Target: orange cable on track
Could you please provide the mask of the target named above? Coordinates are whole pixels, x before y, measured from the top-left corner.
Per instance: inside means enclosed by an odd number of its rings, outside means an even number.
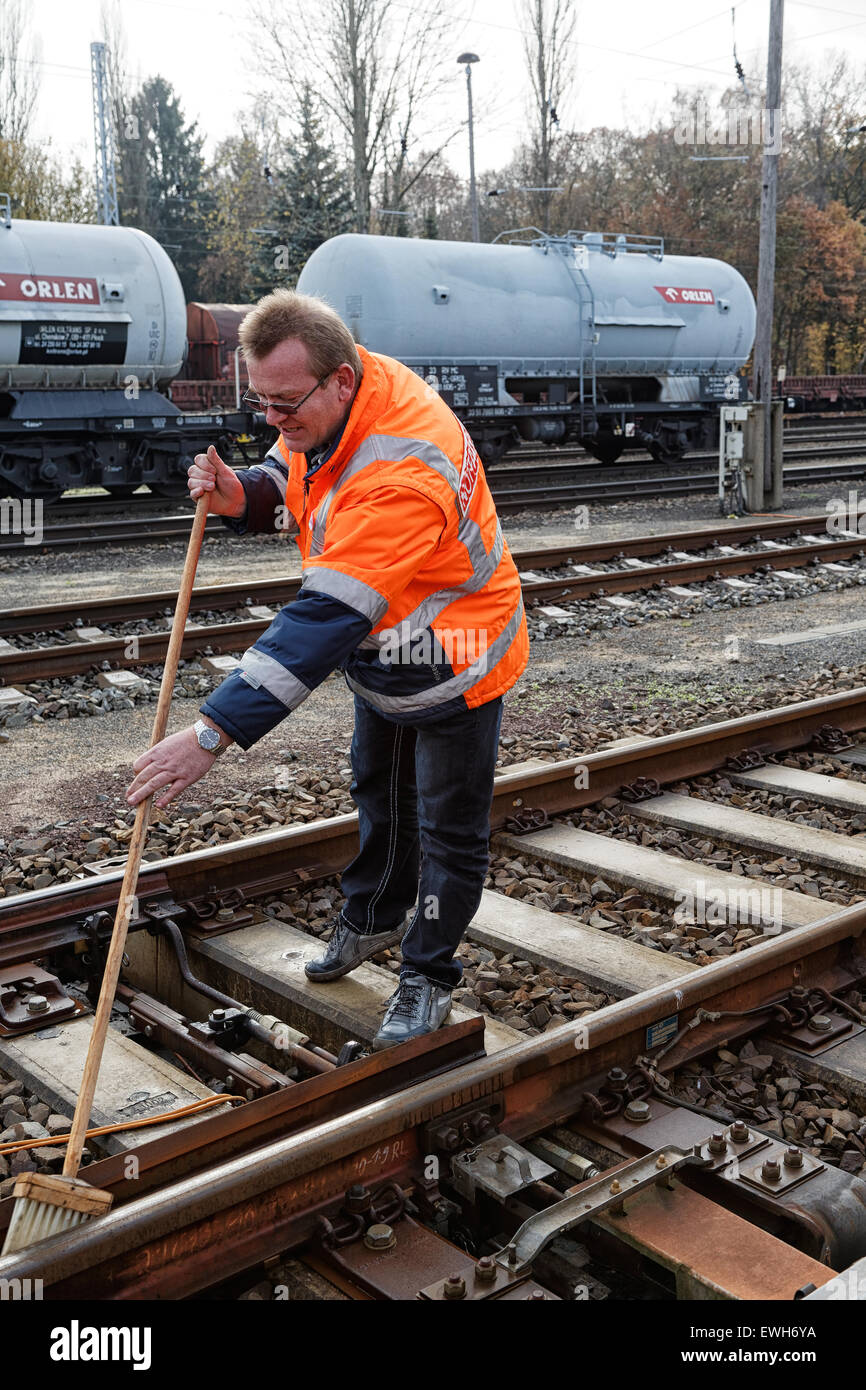
[[[96,1137],[116,1132],[145,1127],[192,1116],[208,1108],[227,1103],[244,1103],[241,1097],[224,1095],[203,1098],[171,1112],[165,1112],[155,1116],[89,1129],[85,1133],[85,1139]],[[0,1146],[0,1156],[34,1148],[68,1144],[69,1134],[55,1136],[8,1142]]]

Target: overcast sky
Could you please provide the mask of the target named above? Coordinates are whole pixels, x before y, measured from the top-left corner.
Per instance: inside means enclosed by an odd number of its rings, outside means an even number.
[[[717,0],[666,0],[660,5],[641,0],[579,0],[578,37],[571,50],[575,76],[573,95],[561,118],[580,130],[599,125],[639,125],[667,112],[677,86],[703,88],[710,99],[733,80],[731,7]],[[215,142],[237,128],[237,117],[256,91],[256,70],[267,67],[268,49],[261,46],[257,61],[248,40],[256,32],[242,0],[119,0],[133,77],[162,74],[179,92],[186,117],[197,120],[211,151]],[[503,163],[524,133],[527,91],[518,0],[444,0],[441,9],[451,17],[451,38],[443,55],[455,78],[440,111],[444,129],[465,120],[466,87],[455,58],[466,48],[481,56],[472,73],[477,104],[476,157],[479,170]],[[100,37],[100,0],[28,0],[27,7],[41,42],[41,90],[36,131],[62,155],[74,149],[90,164],[93,158],[88,44]],[[784,42],[786,59],[819,62],[824,54],[844,50],[861,69],[866,69],[866,0],[786,0]],[[737,52],[747,70],[765,71],[769,0],[739,0],[735,14]],[[449,147],[448,156],[460,173],[468,173],[465,129]],[[274,13],[282,12],[290,32],[295,4],[275,0]],[[412,0],[394,0],[405,10]]]

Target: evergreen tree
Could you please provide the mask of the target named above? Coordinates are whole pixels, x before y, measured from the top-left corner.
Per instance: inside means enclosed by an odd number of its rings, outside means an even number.
[[[279,284],[294,287],[302,268],[313,251],[327,239],[352,230],[354,225],[352,193],[347,175],[339,165],[334,151],[326,142],[311,89],[307,85],[301,105],[297,140],[286,146],[280,168],[273,168],[274,192],[267,218],[267,226],[272,230],[256,265],[257,293],[266,293]]]
[[[132,99],[127,125],[120,142],[119,197],[122,223],[139,227],[165,246],[176,266],[188,299],[197,298],[199,267],[206,254],[205,221],[202,199],[204,167],[202,155],[203,136],[199,134],[195,123],[186,124],[177,96],[168,82],[159,76],[147,80]]]
[[[216,149],[214,160],[207,172],[208,209],[207,218],[207,255],[200,268],[199,289],[203,300],[232,303],[250,303],[260,295],[261,274],[256,269],[261,256],[262,229],[268,225],[271,190],[268,181],[269,171],[263,150],[252,132],[242,128],[241,133],[227,138]]]

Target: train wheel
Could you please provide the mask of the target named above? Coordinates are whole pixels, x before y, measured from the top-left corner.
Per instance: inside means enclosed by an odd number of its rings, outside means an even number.
[[[189,497],[188,489],[185,482],[179,480],[175,482],[149,483],[148,487],[153,494],[159,497],[174,500],[185,499]]]
[[[661,441],[654,441],[649,447],[649,451],[653,459],[657,462],[667,464],[676,464],[683,460],[686,451],[684,446],[665,446]]]
[[[52,506],[58,502],[65,491],[64,487],[57,488],[37,487],[23,492],[12,484],[7,484],[5,490],[0,487],[0,497],[6,496],[23,500],[40,501],[46,506]]]
[[[490,466],[499,462],[514,442],[513,434],[509,433],[493,434],[486,435],[480,434],[478,438],[473,439],[480,458],[485,466]]]

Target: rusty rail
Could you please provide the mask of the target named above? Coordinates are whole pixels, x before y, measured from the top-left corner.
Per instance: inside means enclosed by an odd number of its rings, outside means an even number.
[[[527,771],[504,773],[495,780],[490,823],[494,832],[516,813],[536,808],[552,815],[575,811],[620,791],[641,776],[665,785],[721,768],[730,756],[756,746],[772,753],[807,746],[818,731],[829,724],[850,732],[866,728],[866,687],[833,695],[699,727],[622,748],[604,750]],[[239,888],[247,896],[262,896],[339,872],[357,851],[358,817],[352,812],[307,824],[274,830],[216,847],[143,864],[138,889],[140,905],[167,895],[179,903],[214,899]],[[118,871],[0,900],[0,966],[18,963],[81,940],[83,918],[98,911],[111,911],[119,892],[123,872]],[[131,929],[147,924],[141,916],[133,921]]]
[[[419,1177],[430,1139],[424,1128],[467,1105],[490,1107],[502,1132],[518,1140],[567,1119],[580,1109],[582,1093],[592,1079],[644,1052],[647,1027],[676,1013],[684,1023],[699,1009],[738,1013],[784,996],[794,986],[846,989],[866,975],[866,954],[860,953],[866,924],[866,905],[858,905],[684,977],[675,987],[665,984],[600,1010],[585,1019],[413,1085],[394,1097],[376,1100],[214,1166],[126,1204],[95,1223],[58,1236],[0,1261],[0,1278],[42,1278],[49,1298],[129,1299],[186,1297],[278,1253],[296,1249],[314,1236],[319,1215],[334,1207],[353,1183],[396,1181],[408,1186]],[[720,1041],[720,1022],[705,1034],[695,1029],[664,1060],[671,1069]],[[723,1036],[739,1037],[759,1026],[755,1018],[729,1020]]]
[[[758,521],[617,539],[511,551],[516,564],[522,569],[553,568],[566,563],[605,563],[625,553],[636,557],[661,554],[667,549],[694,550],[716,546],[723,535],[726,543],[735,545],[761,538],[768,539],[801,534],[826,533],[826,513],[799,517],[763,518]],[[85,617],[93,625],[158,615],[165,610],[173,611],[176,594],[170,590],[68,601],[10,609],[0,615],[0,636],[71,626],[78,617]],[[257,577],[242,582],[196,587],[191,597],[190,611],[231,607],[251,596],[262,602],[286,602],[297,594],[301,577],[284,575],[271,578]]]
[[[677,560],[586,575],[573,575],[523,581],[524,600],[529,605],[560,596],[575,600],[611,593],[635,592],[671,584],[686,584],[766,570],[802,567],[817,561],[839,561],[859,556],[866,546],[866,537],[852,536],[832,540],[826,539],[761,551],[731,555],[712,553],[699,559]],[[129,656],[129,635],[0,652],[0,684],[56,678],[78,674],[105,660],[124,669],[162,661],[167,646],[168,632],[158,631],[135,635],[135,656]],[[0,620],[0,633],[10,635],[69,627],[84,613],[93,625],[152,616],[173,605],[173,595],[165,592],[9,610]],[[712,548],[721,534],[715,529],[516,552],[513,557],[519,569],[556,568],[570,561],[582,564],[609,562],[626,553],[635,558],[670,550]],[[285,577],[206,587],[193,592],[192,610],[239,606],[253,594],[261,601],[283,604],[298,596],[300,577]],[[258,619],[186,628],[181,655],[187,659],[206,649],[221,652],[241,652],[266,630],[270,620]],[[721,533],[735,543],[797,533],[806,525],[824,531],[827,517],[806,517],[732,526]]]

